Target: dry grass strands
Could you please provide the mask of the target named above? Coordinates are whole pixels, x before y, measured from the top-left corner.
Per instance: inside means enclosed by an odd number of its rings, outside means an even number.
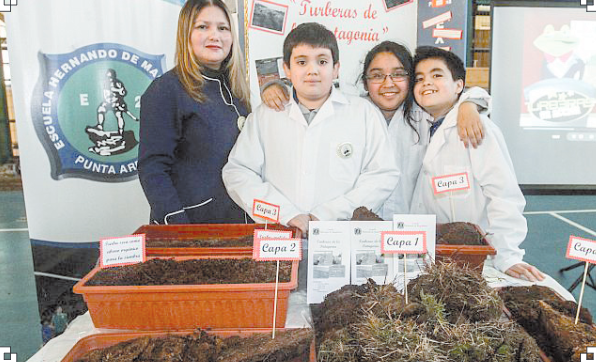
[[[356,334],[361,350],[361,361],[402,361],[406,362],[423,361],[448,361],[439,350],[437,344],[432,341],[427,337],[423,326],[419,326],[414,320],[390,320],[378,318],[372,314],[368,314],[365,321],[355,326]]]
[[[329,295],[320,311],[321,316],[315,320],[318,342],[318,360],[326,362],[361,361],[401,361],[405,362],[426,361],[451,361],[466,362],[491,361],[536,362],[540,361],[538,346],[519,326],[511,322],[499,322],[501,302],[496,293],[488,287],[479,274],[452,264],[443,264],[429,267],[428,273],[409,283],[409,289],[414,301],[405,306],[403,298],[392,285],[379,286],[370,281],[364,286],[344,288]],[[330,323],[320,324],[321,321],[329,320],[327,313],[334,318],[353,306],[360,309],[350,315],[351,324],[342,326]],[[337,308],[343,312],[326,309]]]
[[[358,342],[347,328],[331,330],[322,337],[322,342],[318,345],[317,358],[317,362],[356,362],[360,361],[360,347]]]
[[[433,296],[444,304],[447,317],[450,323],[459,324],[480,321],[488,321],[497,320],[501,315],[501,301],[496,291],[489,287],[481,275],[475,271],[464,268],[454,263],[440,263],[427,267],[426,273],[411,281],[408,285],[408,292],[412,297],[414,301],[420,303],[421,293]]]
[[[443,346],[448,346],[446,353],[449,357],[449,361],[467,362],[490,361],[508,361],[531,362],[540,362],[539,349],[534,340],[518,325],[513,322],[478,322],[471,324],[449,325],[448,330],[448,334],[450,337]]]

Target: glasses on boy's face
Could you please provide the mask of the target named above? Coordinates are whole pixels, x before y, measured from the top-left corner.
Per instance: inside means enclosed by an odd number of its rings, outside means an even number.
[[[395,73],[388,74],[376,73],[370,74],[366,76],[366,80],[367,78],[371,83],[376,84],[380,84],[384,82],[386,78],[386,77],[390,77],[390,79],[394,82],[400,82],[405,81],[408,77],[408,73],[406,72],[397,72]]]

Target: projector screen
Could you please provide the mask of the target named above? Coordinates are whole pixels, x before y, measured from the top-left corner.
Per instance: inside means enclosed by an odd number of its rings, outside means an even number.
[[[596,12],[587,12],[585,7],[549,7],[495,6],[493,10],[491,70],[491,94],[493,98],[492,118],[503,132],[514,164],[519,183],[523,185],[596,185],[596,32]]]

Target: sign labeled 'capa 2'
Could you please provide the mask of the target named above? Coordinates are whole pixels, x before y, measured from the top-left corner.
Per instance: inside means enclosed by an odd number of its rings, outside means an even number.
[[[283,260],[302,260],[302,254],[301,239],[256,239],[253,246],[253,255],[254,259],[262,261]]]

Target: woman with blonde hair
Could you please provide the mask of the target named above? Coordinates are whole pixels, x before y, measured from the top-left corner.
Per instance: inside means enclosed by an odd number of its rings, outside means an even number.
[[[150,223],[162,224],[197,223],[232,223],[245,221],[244,213],[228,196],[221,178],[221,170],[227,161],[228,154],[235,142],[245,118],[249,112],[249,89],[246,81],[243,58],[229,11],[222,0],[188,0],[181,10],[178,23],[175,67],[153,81],[141,98],[141,118],[138,168],[140,181],[151,208]]]

